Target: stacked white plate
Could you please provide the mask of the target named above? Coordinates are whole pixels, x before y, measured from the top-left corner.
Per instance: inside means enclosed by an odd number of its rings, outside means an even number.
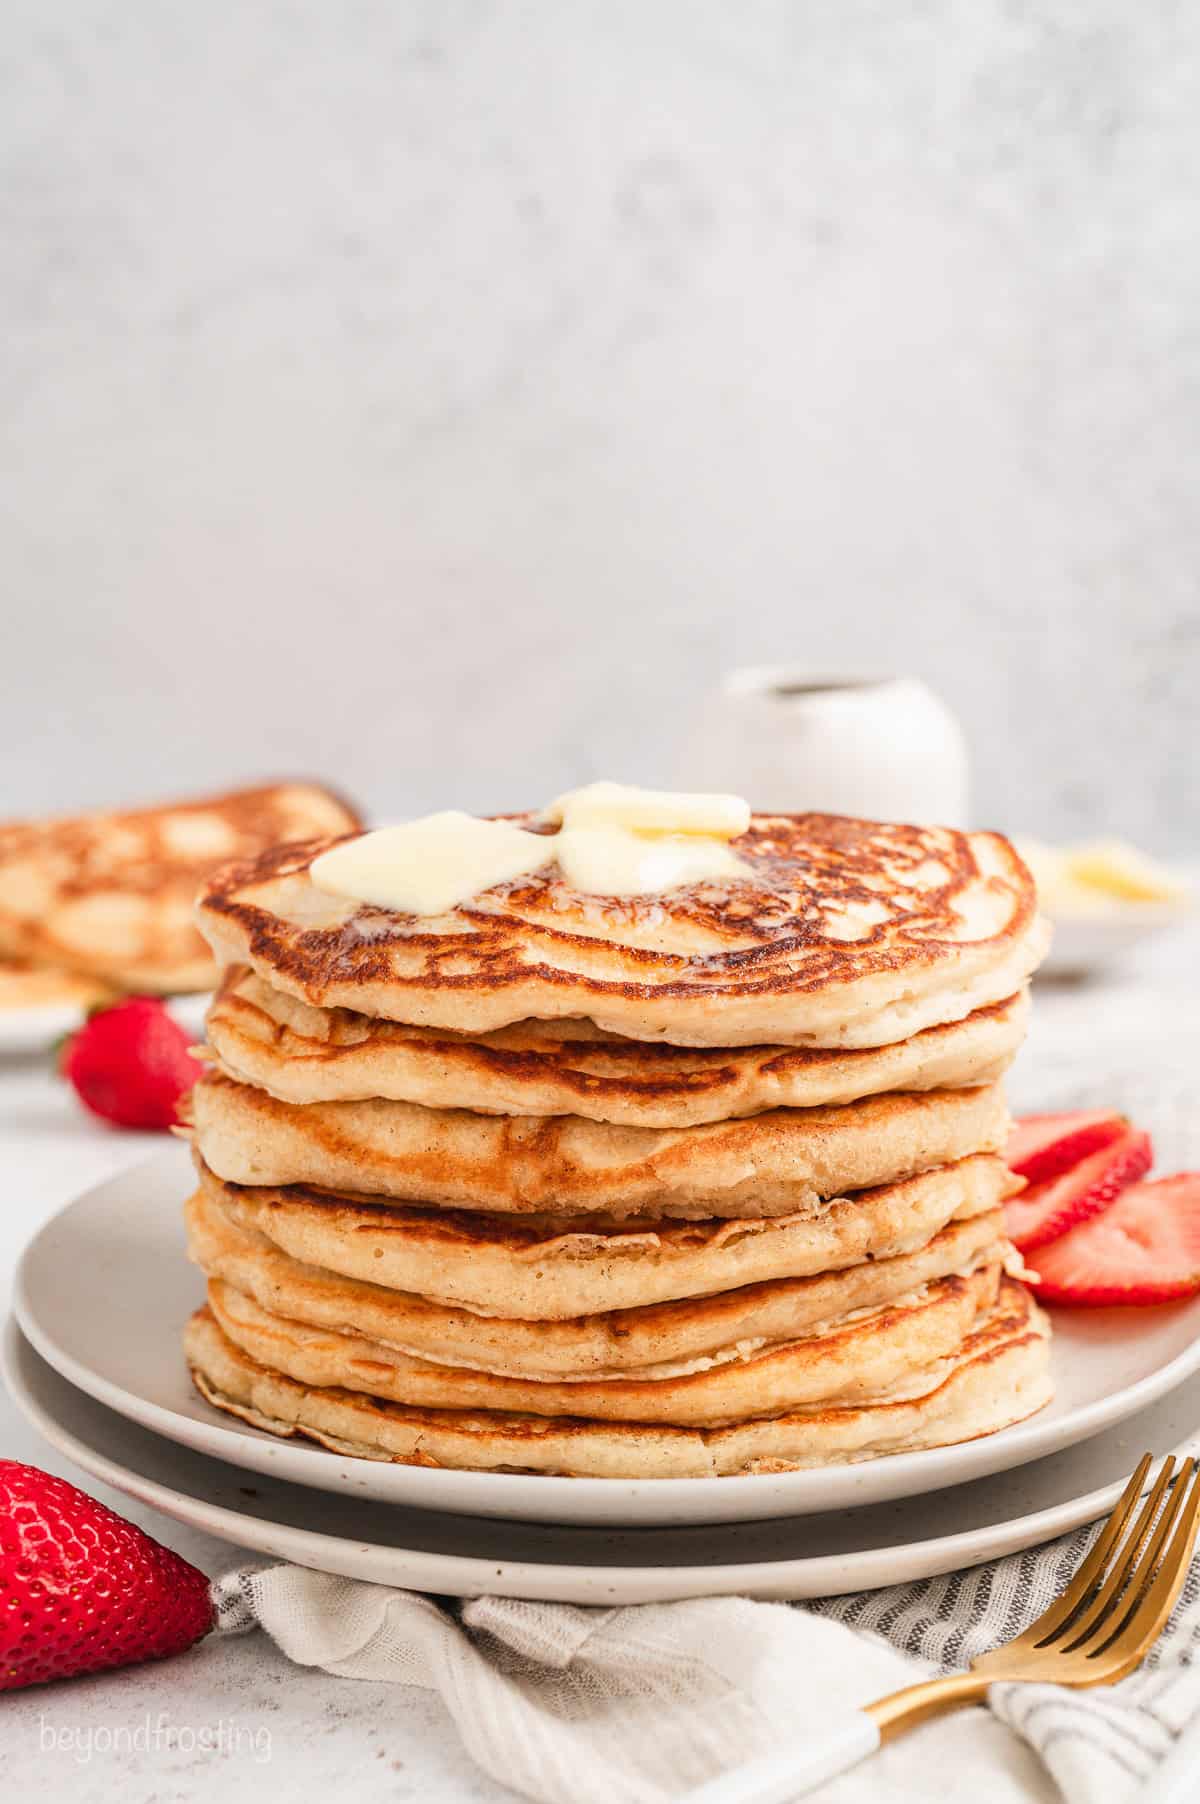
[[[812,1471],[714,1480],[625,1481],[448,1471],[348,1458],[239,1425],[209,1408],[191,1387],[180,1348],[181,1326],[202,1297],[202,1280],[185,1258],[181,1211],[190,1176],[185,1149],[179,1148],[88,1191],[45,1226],[22,1259],[5,1353],[8,1381],[18,1404],[49,1441],[89,1473],[183,1521],[269,1555],[344,1574],[451,1595],[490,1593],[591,1603],[631,1602],[727,1593],[796,1598],[872,1588],[976,1563],[1062,1533],[1107,1511],[1142,1451],[1165,1452],[1200,1426],[1200,1299],[1151,1311],[1059,1312],[1055,1321],[1056,1402],[1029,1422],[959,1446]]]

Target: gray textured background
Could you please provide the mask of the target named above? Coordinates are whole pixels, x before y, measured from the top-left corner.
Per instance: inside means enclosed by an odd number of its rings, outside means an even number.
[[[3,163],[3,810],[128,799],[295,767],[327,772],[389,814],[433,803],[522,806],[586,775],[667,776],[683,717],[725,665],[777,657],[923,673],[963,714],[973,743],[981,818],[1056,834],[1110,827],[1183,852],[1200,844],[1196,695],[1200,682],[1200,11],[1161,0],[1052,0],[1022,5],[826,0],[539,0],[533,4],[10,0],[5,10],[0,128]]]

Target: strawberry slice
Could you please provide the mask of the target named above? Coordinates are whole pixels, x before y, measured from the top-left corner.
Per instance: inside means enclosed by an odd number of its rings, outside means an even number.
[[[1200,1292],[1200,1172],[1190,1172],[1129,1186],[1103,1213],[1066,1234],[1041,1251],[1034,1262],[1040,1275],[1033,1287],[1043,1301],[1065,1305],[1094,1306],[1160,1303]]]
[[[1056,1177],[1125,1133],[1130,1125],[1123,1116],[1112,1109],[1028,1115],[1015,1121],[1010,1132],[1006,1156],[1010,1169],[1033,1184]]]
[[[1149,1134],[1130,1128],[1119,1137],[1057,1177],[1033,1185],[1004,1205],[1008,1238],[1024,1253],[1056,1239],[1109,1207],[1122,1190],[1147,1174],[1153,1160]]]

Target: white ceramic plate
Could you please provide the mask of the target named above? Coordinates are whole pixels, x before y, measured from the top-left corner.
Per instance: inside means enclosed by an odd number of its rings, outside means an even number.
[[[1013,1553],[1095,1519],[1110,1509],[1142,1451],[1163,1452],[1189,1438],[1200,1421],[1200,1379],[1193,1378],[1130,1423],[1039,1462],[929,1497],[822,1515],[725,1525],[615,1530],[481,1519],[314,1491],[271,1476],[254,1476],[176,1444],[106,1409],[55,1373],[10,1322],[4,1344],[4,1369],[13,1398],[34,1428],[85,1472],[181,1522],[262,1554],[345,1576],[452,1596],[489,1594],[607,1606],[731,1594],[783,1599],[809,1598],[906,1582]]]
[[[202,1297],[202,1278],[185,1260],[181,1205],[193,1181],[186,1149],[176,1147],[89,1190],[46,1225],[29,1246],[17,1271],[14,1300],[19,1323],[40,1354],[71,1382],[114,1410],[181,1443],[239,1466],[319,1488],[423,1508],[535,1521],[614,1525],[657,1525],[745,1521],[853,1507],[942,1489],[1034,1460],[1090,1436],[1145,1408],[1200,1367],[1200,1300],[1153,1310],[1060,1312],[1056,1320],[1055,1403],[1025,1424],[957,1446],[810,1471],[725,1479],[613,1480],[442,1470],[344,1457],[310,1444],[282,1440],[238,1423],[208,1406],[192,1388],[180,1348],[181,1326]]]
[[[80,1024],[85,1012],[81,1003],[54,1002],[37,1005],[0,1009],[0,1054],[21,1054],[45,1051]]]
[[[65,1035],[74,1031],[81,1023],[86,1011],[81,1003],[54,1002],[31,1007],[0,1009],[0,1054],[25,1054],[45,1051]],[[200,1036],[211,995],[211,991],[167,999],[170,1012],[193,1035]]]

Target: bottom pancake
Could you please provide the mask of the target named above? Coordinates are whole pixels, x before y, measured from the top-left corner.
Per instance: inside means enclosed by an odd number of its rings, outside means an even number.
[[[677,1427],[494,1410],[426,1408],[388,1402],[353,1390],[295,1381],[248,1355],[223,1332],[210,1308],[197,1311],[185,1330],[185,1349],[196,1386],[209,1403],[269,1433],[312,1439],[342,1455],[449,1468],[622,1478],[708,1477],[799,1469],[855,1461],[978,1438],[1030,1416],[1050,1400],[1049,1325],[1022,1284],[1004,1277],[996,1302],[949,1355],[937,1359],[883,1396],[788,1410],[778,1415],[716,1428]]]

